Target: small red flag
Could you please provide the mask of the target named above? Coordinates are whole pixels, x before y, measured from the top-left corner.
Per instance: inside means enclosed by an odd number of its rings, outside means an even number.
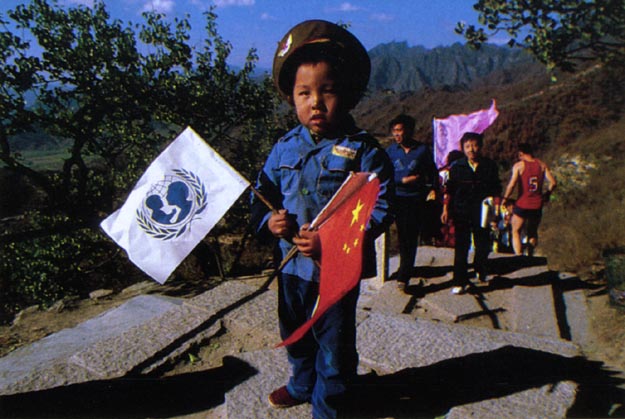
[[[365,230],[379,194],[380,184],[375,174],[361,172],[350,174],[336,194],[311,224],[312,228],[318,228],[321,245],[320,276],[319,294],[317,305],[311,318],[278,346],[290,345],[300,339],[325,312],[358,284],[362,270],[363,243],[365,234]]]

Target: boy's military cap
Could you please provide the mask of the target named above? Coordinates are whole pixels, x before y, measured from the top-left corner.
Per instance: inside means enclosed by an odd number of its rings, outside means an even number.
[[[352,88],[356,89],[361,93],[365,91],[370,76],[371,64],[367,51],[357,38],[347,30],[333,23],[321,20],[309,20],[300,23],[292,28],[280,41],[274,57],[273,66],[273,74],[274,82],[280,94],[286,98],[292,95],[292,88],[289,84],[289,80],[286,69],[293,69],[292,65],[297,63],[290,60],[297,60],[297,52],[309,46],[327,46],[335,51],[344,62],[346,71],[349,71],[352,82]]]

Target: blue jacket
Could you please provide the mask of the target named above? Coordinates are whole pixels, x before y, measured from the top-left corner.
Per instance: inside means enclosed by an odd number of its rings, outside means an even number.
[[[432,155],[429,149],[425,144],[418,142],[414,142],[414,145],[407,154],[400,145],[395,143],[387,147],[386,151],[392,161],[394,168],[394,179],[396,187],[396,195],[403,197],[416,197],[424,202],[430,190],[437,188],[438,176],[438,172],[434,163]],[[410,184],[402,184],[402,178],[408,176],[419,174],[418,182]]]
[[[256,187],[260,193],[268,199],[276,209],[287,209],[295,218],[298,226],[311,222],[332,197],[351,172],[376,172],[379,178],[381,189],[367,229],[367,238],[371,245],[369,252],[364,254],[365,262],[375,262],[375,258],[371,255],[373,238],[380,234],[392,221],[389,205],[393,191],[393,169],[387,155],[374,138],[352,125],[345,130],[346,134],[336,139],[322,139],[315,143],[307,129],[300,124],[279,140],[272,149],[258,178]],[[305,280],[318,281],[318,268],[312,259],[299,254],[284,267],[283,272],[295,275]],[[253,222],[260,233],[266,229],[271,212],[252,195]],[[279,245],[282,257],[289,251],[293,244],[281,238]],[[363,277],[372,275],[371,269],[374,265],[363,268]]]

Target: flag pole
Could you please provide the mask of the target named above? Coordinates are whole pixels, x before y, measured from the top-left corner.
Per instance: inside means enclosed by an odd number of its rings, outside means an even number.
[[[273,271],[267,279],[261,286],[259,289],[264,290],[268,289],[271,284],[287,263],[297,254],[298,250],[296,246],[293,246],[285,256],[278,267]]]
[[[270,201],[263,196],[255,187],[250,184],[249,186],[252,191],[260,201],[264,203],[272,212],[276,213],[278,212],[276,208],[272,205]]]
[[[287,263],[297,254],[298,250],[296,246],[293,246],[285,256],[282,260],[279,266],[273,271],[265,282],[261,285],[260,289],[268,289],[268,288]],[[257,198],[262,202],[274,213],[278,212],[276,208],[272,205],[270,201],[263,196],[255,187],[250,184],[250,188]]]

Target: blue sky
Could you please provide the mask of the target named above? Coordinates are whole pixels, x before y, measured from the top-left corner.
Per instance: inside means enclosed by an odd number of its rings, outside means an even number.
[[[336,1],[302,0],[104,0],[111,17],[125,21],[141,21],[141,11],[154,9],[171,17],[189,14],[193,30],[193,43],[201,43],[204,24],[202,13],[212,5],[216,5],[218,31],[221,36],[232,43],[234,48],[230,61],[234,65],[242,64],[249,48],[256,48],[259,55],[259,67],[269,69],[277,43],[284,33],[297,23],[307,19],[319,19],[350,24],[350,29],[369,50],[378,44],[396,41],[406,41],[410,46],[421,45],[430,48],[464,41],[453,32],[458,20],[474,24],[478,15],[472,8],[475,0],[388,0],[384,1],[366,0]],[[6,11],[28,0],[0,0],[0,13],[6,16]],[[58,0],[63,5],[92,4],[93,0]]]

